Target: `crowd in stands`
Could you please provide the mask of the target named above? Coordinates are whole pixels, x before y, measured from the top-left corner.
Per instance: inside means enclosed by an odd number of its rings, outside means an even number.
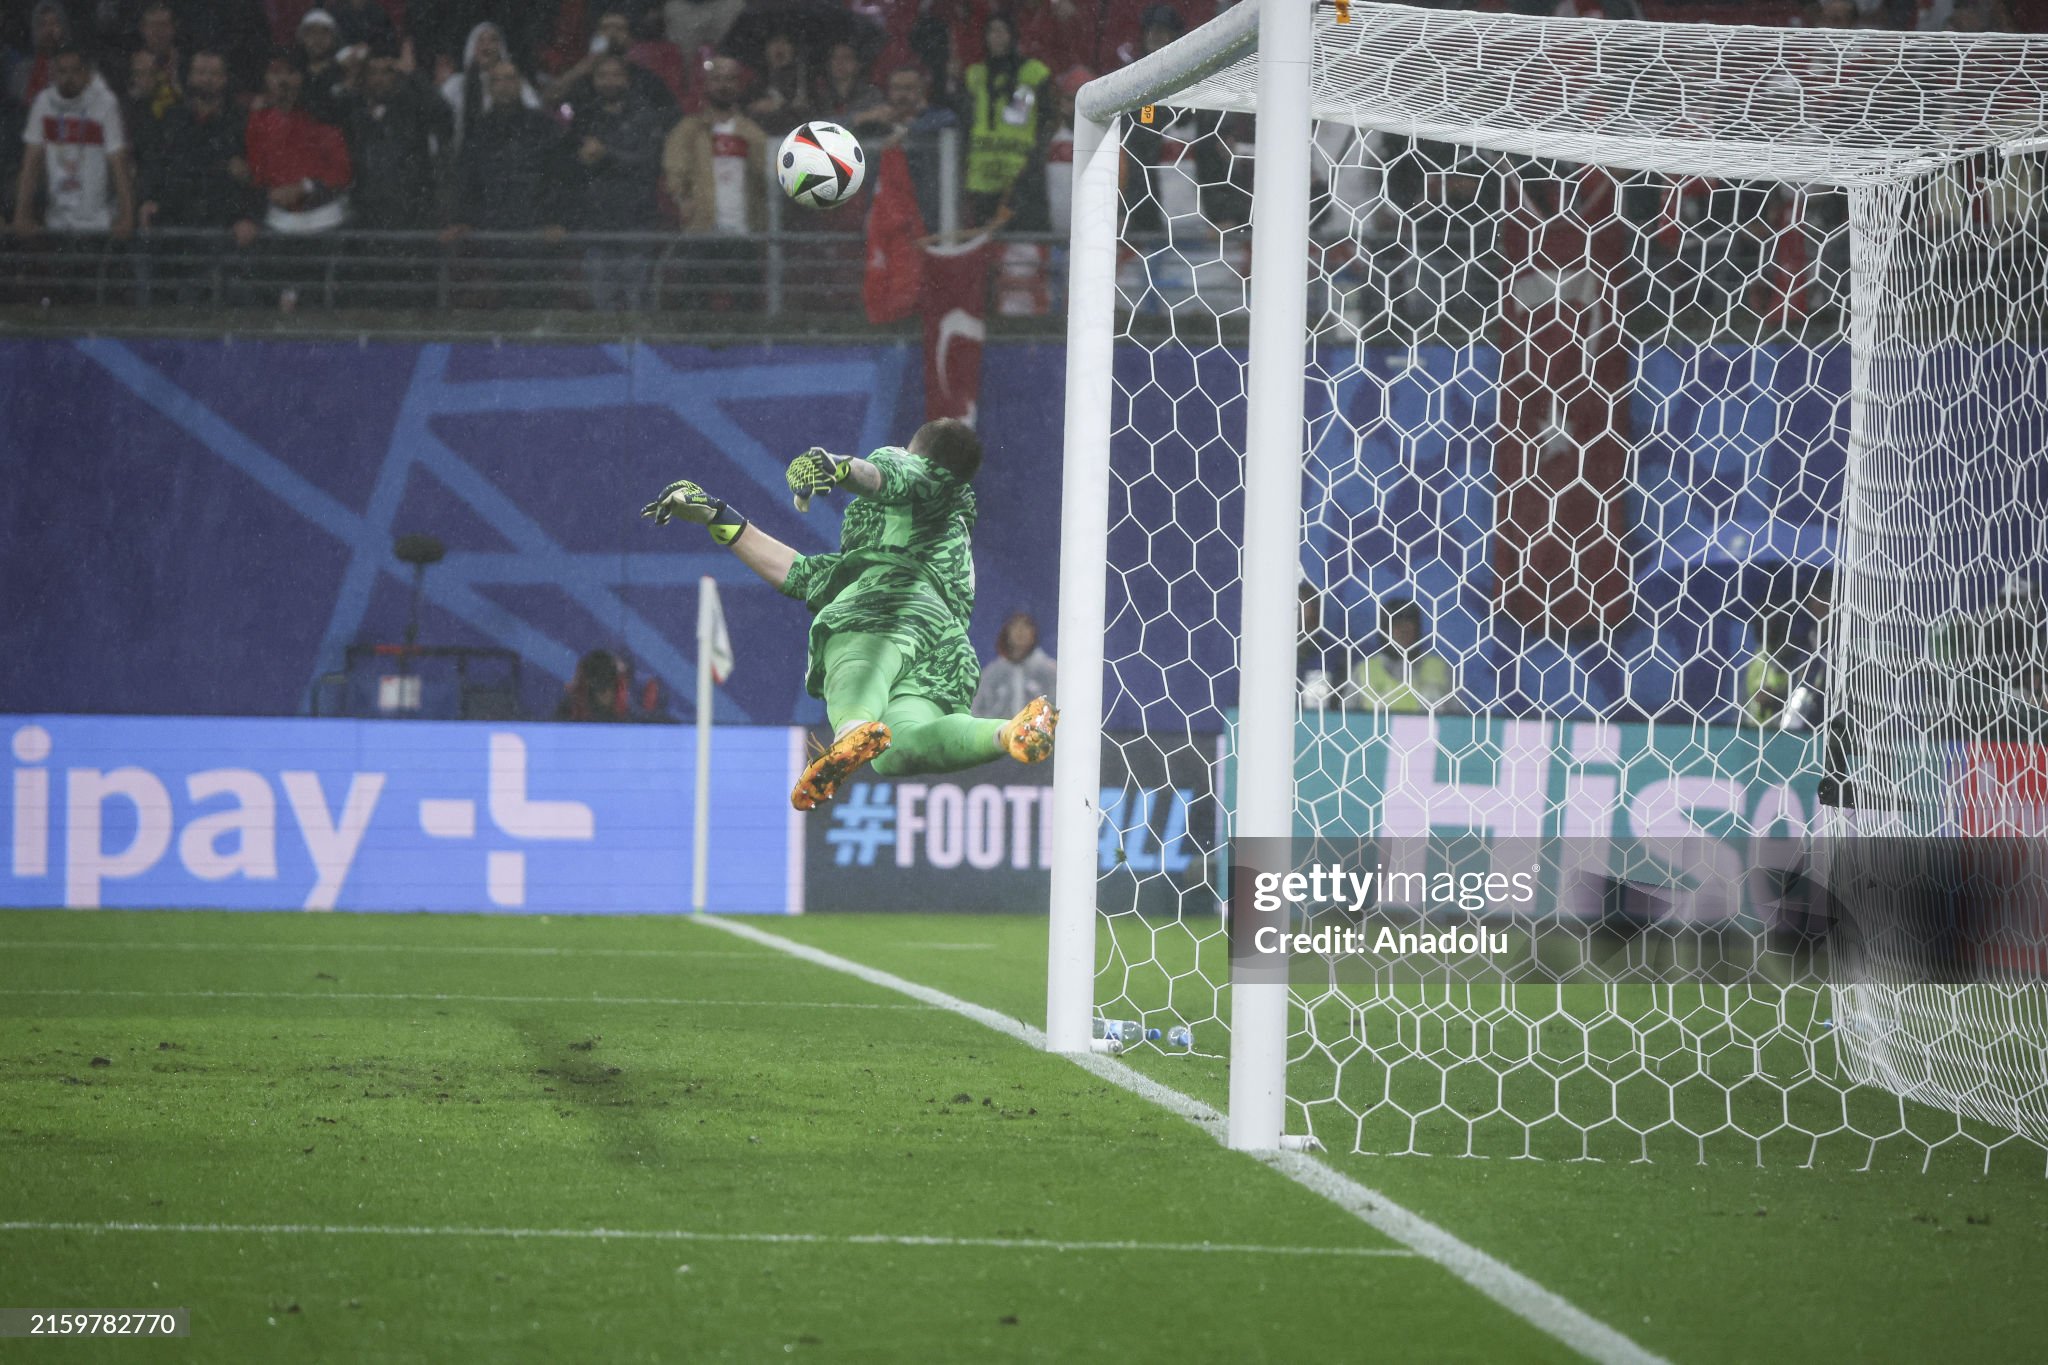
[[[1014,190],[1025,169],[1055,142],[1056,107],[1093,74],[1183,31],[1201,1],[1023,0],[999,10],[984,0],[867,0],[756,5],[726,0],[224,0],[43,0],[0,24],[0,218],[20,237],[210,229],[245,246],[264,234],[301,238],[341,228],[384,231],[618,233],[673,231],[728,239],[741,258],[762,228],[772,144],[801,121],[823,117],[852,127],[874,151],[903,145],[929,222],[940,222],[939,131],[954,127],[969,214],[1047,230],[1060,196]],[[632,306],[638,257],[620,245],[597,249],[593,296]]]
[[[22,240],[202,229],[244,248],[261,238],[306,239],[339,229],[437,232],[451,242],[479,233],[540,233],[582,240],[593,305],[636,308],[646,281],[644,249],[592,235],[669,232],[704,239],[695,285],[710,300],[756,268],[773,143],[800,121],[824,117],[853,128],[874,155],[901,146],[925,225],[1002,223],[1017,231],[1065,232],[1073,93],[1096,73],[1125,65],[1215,15],[1219,0],[311,0],[35,0],[0,17],[0,219]],[[2011,28],[2033,0],[1772,0],[1752,5],[1624,0],[1545,0],[1530,12],[1972,30]],[[1203,218],[1226,227],[1248,210],[1247,185],[1229,149],[1246,127],[1209,123],[1132,129],[1131,156],[1164,166],[1194,142],[1215,164],[1192,166]],[[1133,230],[1162,229],[1178,214],[1173,183],[1133,197]],[[833,230],[858,232],[858,210],[832,215]],[[939,174],[940,149],[959,158],[955,176]],[[957,204],[938,202],[946,185],[958,186]]]

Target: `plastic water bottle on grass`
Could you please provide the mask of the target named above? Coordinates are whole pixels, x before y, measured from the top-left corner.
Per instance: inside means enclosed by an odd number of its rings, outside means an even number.
[[[1192,1051],[1193,1042],[1191,1029],[1185,1025],[1174,1025],[1167,1031],[1165,1046],[1167,1051],[1184,1052]]]
[[[1115,1055],[1144,1041],[1158,1042],[1161,1037],[1160,1029],[1146,1027],[1138,1021],[1111,1019],[1098,1017],[1094,1021],[1094,1050]]]

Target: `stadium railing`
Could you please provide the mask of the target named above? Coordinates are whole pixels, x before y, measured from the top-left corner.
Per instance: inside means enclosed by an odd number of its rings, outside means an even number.
[[[335,231],[303,237],[264,233],[242,248],[224,230],[158,229],[123,240],[99,233],[0,237],[0,332],[104,330],[206,335],[227,330],[396,335],[640,335],[686,339],[873,339],[861,296],[869,247],[860,230],[793,228],[784,226],[744,237],[654,232]],[[1758,244],[1746,234],[1697,235],[1673,253],[1644,233],[1637,238],[1624,327],[1635,336],[1739,343],[1773,335],[1826,343],[1840,336],[1839,271],[1830,270],[1816,307],[1796,329],[1760,313],[1727,281],[1755,274]],[[1501,279],[1489,252],[1451,283],[1420,267],[1441,244],[1416,237],[1384,241],[1369,235],[1315,241],[1311,247],[1347,303],[1332,312],[1361,345],[1411,346],[1419,333],[1484,343]],[[1116,283],[1132,333],[1188,331],[1212,314],[1222,343],[1242,343],[1243,319],[1234,310],[1250,266],[1240,233],[1197,242],[1128,232]],[[1068,244],[1061,234],[1005,232],[990,268],[989,335],[1042,341],[1063,335]],[[2048,318],[2006,316],[1999,323],[2033,337],[2048,332]],[[915,321],[883,331],[914,336]]]
[[[223,230],[159,229],[124,240],[101,234],[54,234],[0,240],[0,326],[70,330],[110,311],[140,330],[210,331],[262,314],[275,326],[283,314],[313,329],[346,320],[350,330],[526,330],[533,314],[550,330],[577,332],[607,325],[597,315],[632,314],[641,330],[678,334],[873,335],[861,302],[867,243],[861,232],[776,230],[739,238],[659,232],[337,231],[294,237],[265,233],[243,248]],[[1064,241],[1049,234],[1004,233],[1004,253],[993,268],[989,315],[1016,332],[1058,334],[1064,285]]]

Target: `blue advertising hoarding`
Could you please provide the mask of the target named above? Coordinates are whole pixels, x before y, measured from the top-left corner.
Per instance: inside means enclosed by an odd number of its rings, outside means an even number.
[[[845,785],[835,801],[817,811],[804,827],[809,911],[1043,912],[1050,895],[1053,763],[1027,766],[1005,759],[962,773],[890,780],[865,772]],[[1212,794],[1213,740],[1111,731],[1103,742],[1097,856],[1105,904],[1132,905],[1149,915],[1215,914],[1217,902],[1210,881],[1218,818]]]
[[[9,851],[0,880],[0,906],[194,907],[325,910],[652,913],[688,910],[696,733],[677,726],[505,725],[390,721],[46,716],[5,717],[10,780],[0,786]],[[800,731],[778,727],[724,727],[714,737],[709,906],[720,911],[785,912],[801,908],[802,865],[788,856],[796,833],[785,793]]]
[[[824,712],[802,689],[805,611],[700,536],[653,527],[637,511],[654,490],[684,474],[736,501],[757,525],[805,554],[833,547],[840,522],[821,505],[799,515],[783,493],[783,465],[814,442],[849,453],[908,436],[922,410],[921,368],[901,345],[507,345],[57,338],[0,339],[0,458],[11,496],[0,512],[0,577],[18,611],[0,615],[0,649],[36,664],[0,673],[0,711],[248,716],[310,714],[353,647],[400,641],[412,614],[413,568],[393,555],[394,535],[432,534],[448,551],[424,579],[419,639],[518,658],[520,715],[549,716],[583,653],[602,646],[624,656],[675,717],[693,715],[692,631],[698,578],[717,577],[748,672],[717,695],[717,716],[739,725],[817,724]],[[1746,657],[1753,605],[1787,572],[1828,562],[1846,449],[1847,347],[1646,347],[1635,357],[1630,417],[1638,458],[1629,518],[1639,612],[1613,636],[1569,645],[1499,634],[1491,615],[1495,351],[1441,347],[1364,347],[1311,390],[1308,565],[1327,594],[1324,621],[1362,644],[1389,594],[1430,603],[1428,629],[1445,653],[1468,661],[1459,682],[1472,708],[1522,715],[1691,716],[1735,722],[1733,660]],[[1132,410],[1112,450],[1117,500],[1108,551],[1131,603],[1107,622],[1105,653],[1127,661],[1108,700],[1111,727],[1219,730],[1234,699],[1243,356],[1224,347],[1188,354],[1123,346],[1112,360]],[[1007,615],[1031,613],[1055,656],[1060,498],[1062,346],[992,342],[979,421],[989,453],[978,479],[976,654],[987,659]],[[2048,494],[1982,479],[1957,495],[1971,514],[2037,520]],[[1984,430],[2001,450],[2038,446],[2041,404],[2016,390]],[[165,488],[158,515],[139,523],[105,492],[134,483]],[[1956,551],[1966,605],[1990,601],[2002,578]],[[2041,367],[1989,360],[1969,374],[2032,374]]]

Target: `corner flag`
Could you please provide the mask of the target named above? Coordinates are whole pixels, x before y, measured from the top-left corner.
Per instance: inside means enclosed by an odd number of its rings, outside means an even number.
[[[700,648],[708,661],[711,678],[716,684],[723,685],[728,679],[734,667],[734,655],[719,594],[714,579],[707,574],[701,578],[698,623],[698,639]]]
[[[699,912],[706,908],[708,883],[709,828],[713,690],[729,678],[734,666],[734,654],[715,581],[710,575],[701,576],[697,630],[698,658],[696,697],[696,775],[693,823],[692,909]]]

